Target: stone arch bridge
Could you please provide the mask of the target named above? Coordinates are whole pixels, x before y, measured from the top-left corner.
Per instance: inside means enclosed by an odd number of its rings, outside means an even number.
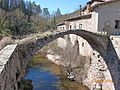
[[[43,47],[48,43],[58,38],[68,34],[74,34],[79,36],[85,39],[90,45],[93,49],[99,52],[104,59],[110,71],[113,81],[115,88],[115,90],[120,90],[120,63],[119,59],[111,42],[111,41],[107,35],[102,35],[98,34],[83,30],[79,30],[80,29],[76,30],[72,30],[56,31],[51,31],[41,34],[43,35],[36,34],[24,39],[15,41],[14,44],[10,45],[9,45],[4,49],[0,52],[0,90],[8,90],[9,87],[9,90],[17,90],[17,84],[16,82],[20,80],[24,75],[25,71],[25,69],[29,61],[33,56],[34,55]]]

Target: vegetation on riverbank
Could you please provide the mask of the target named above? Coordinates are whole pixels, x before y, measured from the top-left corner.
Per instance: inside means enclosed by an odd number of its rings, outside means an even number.
[[[34,66],[38,65],[42,67],[44,67],[45,65],[45,67],[50,65],[51,63],[47,60],[47,56],[46,58],[45,55],[40,53],[36,55],[35,55],[29,63],[29,66],[33,67]]]
[[[33,90],[32,81],[31,80],[27,80],[23,79],[17,83],[18,85],[18,90]]]

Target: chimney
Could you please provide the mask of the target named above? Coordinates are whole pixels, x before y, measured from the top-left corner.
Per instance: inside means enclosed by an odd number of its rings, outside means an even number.
[[[80,5],[80,16],[83,14],[81,13],[82,11],[82,5]]]

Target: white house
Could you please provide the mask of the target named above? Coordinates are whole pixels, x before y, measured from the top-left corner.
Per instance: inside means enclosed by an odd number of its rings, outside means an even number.
[[[57,30],[65,30],[66,28],[65,22],[64,22],[57,24]]]
[[[59,24],[58,27],[59,29],[63,27],[65,29],[80,29],[80,28],[88,31],[100,33],[105,33],[103,32],[110,34],[120,34],[120,0],[92,0],[88,2],[86,6],[82,9],[81,14],[76,17],[66,19],[64,24]]]

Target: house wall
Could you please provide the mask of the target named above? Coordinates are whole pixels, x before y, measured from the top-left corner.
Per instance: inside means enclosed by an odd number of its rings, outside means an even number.
[[[97,32],[98,28],[98,13],[94,12],[92,12],[92,18],[88,19],[84,19],[75,21],[69,21],[69,29],[77,29],[81,29],[93,32]],[[70,28],[70,27],[71,27],[72,28]]]
[[[70,21],[69,25],[69,29],[83,29],[86,30],[91,31],[92,28],[91,25],[92,27],[91,23],[91,19],[81,19],[83,20],[71,21]],[[72,28],[70,28],[70,27],[71,27]]]
[[[92,20],[91,21],[92,25],[91,28],[92,26],[91,31],[94,32],[98,32],[98,13],[96,12],[92,12]]]
[[[98,21],[98,31],[107,31],[109,35],[110,34],[119,34],[120,33],[120,29],[115,29],[115,23],[116,25],[115,20],[120,20],[120,2],[113,2],[115,3],[106,4],[108,5],[103,5],[99,7],[95,8],[95,12],[98,12],[99,13],[98,18],[99,16]]]

